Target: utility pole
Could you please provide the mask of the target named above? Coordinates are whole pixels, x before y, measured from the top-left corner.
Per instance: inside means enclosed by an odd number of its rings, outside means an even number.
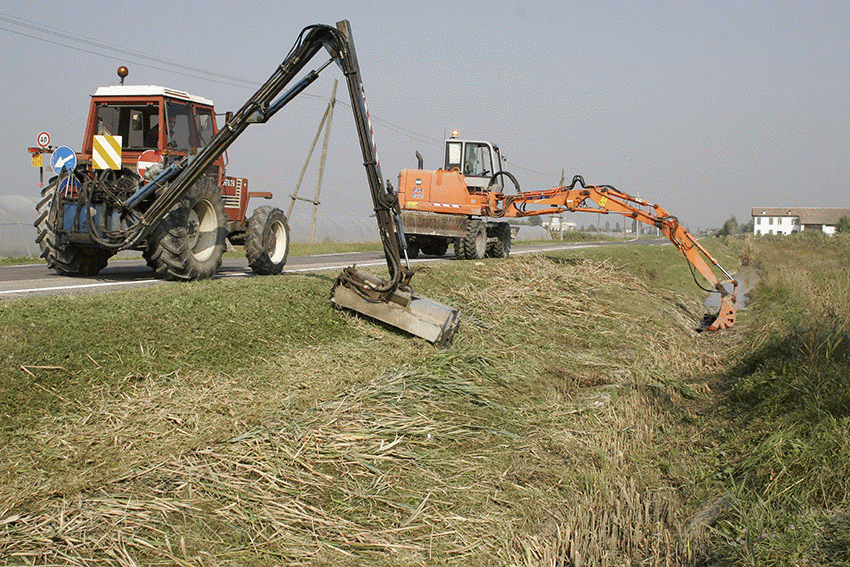
[[[302,200],[313,204],[313,208],[310,232],[310,243],[314,242],[318,206],[326,159],[334,107],[335,106],[338,81],[335,79],[330,100],[322,118],[298,179],[294,192],[291,196],[291,201],[286,215],[287,219],[291,218],[292,211],[296,200]],[[323,129],[325,130],[322,152],[320,160],[317,183],[313,200],[307,198],[299,197],[299,190],[319,137]]]

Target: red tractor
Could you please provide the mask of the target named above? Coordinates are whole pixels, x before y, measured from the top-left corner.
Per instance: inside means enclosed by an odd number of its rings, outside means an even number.
[[[336,63],[344,73],[374,210],[389,272],[388,280],[348,266],[337,278],[331,296],[332,304],[376,319],[442,346],[450,343],[459,323],[460,311],[420,295],[409,284],[414,271],[402,261],[403,234],[400,227],[398,197],[383,180],[371,128],[361,74],[349,22],[343,19],[334,27],[318,24],[305,27],[284,60],[236,113],[229,113],[221,130],[216,125],[212,101],[161,87],[123,85],[126,68],[119,69],[122,85],[98,89],[93,98],[82,152],[62,147],[51,150],[51,166],[57,174],[43,190],[35,224],[43,256],[51,268],[68,275],[93,275],[104,267],[111,256],[122,250],[140,250],[155,271],[170,279],[194,280],[213,276],[219,266],[227,237],[244,244],[249,263],[256,274],[280,273],[288,256],[289,230],[286,217],[279,209],[260,207],[248,221],[245,215],[249,194],[246,180],[225,176],[226,150],[251,124],[264,124],[314,82],[323,70]],[[304,68],[322,51],[329,58],[309,72]]]
[[[101,245],[101,240],[108,240],[108,232],[121,225],[121,220],[103,218],[102,211],[112,211],[112,217],[121,217],[120,207],[110,205],[124,202],[136,192],[139,183],[153,178],[166,167],[192,156],[209,143],[218,130],[212,101],[177,90],[154,85],[123,85],[128,69],[122,66],[118,70],[122,85],[98,88],[92,97],[82,150],[76,153],[73,175],[58,175],[43,190],[36,223],[39,243],[48,266],[65,275],[94,275],[104,267],[117,248]],[[267,206],[258,207],[249,219],[246,214],[250,197],[272,198],[271,192],[249,192],[247,179],[226,176],[226,153],[222,153],[207,167],[187,195],[186,219],[165,220],[163,226],[131,247],[141,251],[149,266],[166,278],[190,280],[212,276],[220,265],[225,243],[219,232],[225,231],[230,243],[244,246],[250,268],[257,274],[279,274],[287,261],[289,245],[289,229],[286,217],[280,209]],[[49,218],[52,210],[55,217],[57,197],[66,203],[89,201],[89,207],[65,207],[61,220]]]

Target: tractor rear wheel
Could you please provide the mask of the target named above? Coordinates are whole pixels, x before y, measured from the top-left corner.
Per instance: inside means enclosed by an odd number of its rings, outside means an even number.
[[[475,260],[484,258],[486,251],[487,243],[486,226],[484,222],[476,219],[468,220],[467,226],[466,235],[457,241],[455,246],[456,256],[462,259]]]
[[[97,248],[82,247],[70,244],[60,244],[59,239],[50,222],[51,206],[58,206],[57,194],[60,178],[54,178],[42,191],[42,197],[36,207],[37,215],[34,225],[37,231],[36,242],[41,248],[40,257],[46,260],[48,267],[63,275],[74,276],[91,276],[95,275],[106,266],[113,252]]]
[[[286,217],[282,210],[268,206],[263,206],[256,209],[248,222],[248,227],[246,235],[245,252],[249,265],[254,273],[258,275],[276,275],[281,273],[288,257],[289,247],[289,228]]]
[[[167,279],[186,280],[196,280],[212,277],[220,265],[225,246],[226,235],[224,203],[218,187],[211,179],[204,177],[199,180],[187,191],[173,208],[158,224],[150,236],[147,257],[148,264],[155,267],[156,272]]]

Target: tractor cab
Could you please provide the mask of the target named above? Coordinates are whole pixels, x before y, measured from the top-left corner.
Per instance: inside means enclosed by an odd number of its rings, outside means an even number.
[[[479,141],[462,140],[457,138],[457,131],[453,131],[450,139],[445,141],[445,156],[444,171],[458,171],[464,176],[467,187],[473,191],[485,191],[489,186],[493,175],[501,171],[501,156],[498,147],[487,142]],[[496,177],[494,190],[502,193],[502,176]]]
[[[123,162],[131,167],[143,151],[152,150],[163,156],[182,157],[207,145],[217,130],[214,116],[213,101],[176,90],[154,85],[118,85],[98,88],[92,97],[88,123],[82,146],[81,159],[91,158],[94,135],[107,135],[120,137]],[[220,157],[216,164],[219,170],[223,170],[223,161]]]

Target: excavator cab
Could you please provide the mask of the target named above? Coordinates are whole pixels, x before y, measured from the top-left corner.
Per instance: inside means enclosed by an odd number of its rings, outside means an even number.
[[[498,147],[487,142],[457,139],[457,131],[453,131],[451,139],[446,140],[444,171],[458,171],[464,176],[467,187],[472,191],[484,191],[488,189],[494,174],[501,171],[501,157]],[[495,182],[495,186],[489,189],[498,193],[502,193],[502,177],[498,176]]]

